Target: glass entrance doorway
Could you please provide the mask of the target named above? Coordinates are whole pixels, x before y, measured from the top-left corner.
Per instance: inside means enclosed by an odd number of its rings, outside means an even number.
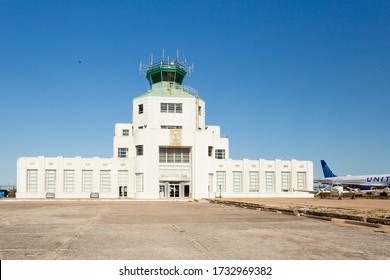
[[[176,184],[171,184],[173,183],[169,184],[169,197],[179,197],[180,195],[180,185],[175,183]]]
[[[119,197],[127,197],[127,186],[119,186]]]
[[[160,198],[179,198],[190,197],[191,195],[190,185],[189,182],[160,182],[159,188],[160,194]]]

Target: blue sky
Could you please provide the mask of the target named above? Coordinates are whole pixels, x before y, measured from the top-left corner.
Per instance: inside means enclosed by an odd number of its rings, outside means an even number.
[[[229,137],[231,158],[313,160],[315,177],[322,177],[319,160],[325,158],[336,174],[390,173],[389,131],[390,77],[390,1],[150,1],[22,1],[0,0],[0,185],[16,184],[16,158],[26,156],[111,157],[114,124],[118,122],[131,122],[131,100],[145,91],[148,86],[146,79],[138,73],[139,61],[148,62],[151,52],[157,60],[164,49],[166,56],[176,56],[176,49],[195,65],[195,72],[184,83],[199,90],[200,97],[206,101],[206,124],[220,125],[222,134]]]

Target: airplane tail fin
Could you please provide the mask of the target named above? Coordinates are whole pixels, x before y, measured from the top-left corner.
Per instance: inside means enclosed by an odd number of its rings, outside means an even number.
[[[325,178],[336,177],[337,177],[331,170],[327,164],[324,160],[321,160],[321,162],[323,173]]]

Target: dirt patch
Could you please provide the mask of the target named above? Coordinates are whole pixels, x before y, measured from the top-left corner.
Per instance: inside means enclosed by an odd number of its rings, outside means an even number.
[[[365,199],[361,198],[352,200],[353,199],[345,199],[341,200],[333,199],[307,198],[222,198],[221,201],[231,201],[264,205],[268,207],[283,208],[295,211],[303,208],[308,210],[349,215],[361,216],[365,218],[390,218],[390,199]]]

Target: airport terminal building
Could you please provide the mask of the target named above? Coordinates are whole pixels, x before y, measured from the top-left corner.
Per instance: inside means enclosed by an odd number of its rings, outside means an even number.
[[[150,89],[133,100],[132,123],[119,123],[115,125],[115,133],[113,141],[113,158],[51,157],[22,157],[17,160],[17,198],[129,198],[148,199],[181,198],[248,197],[307,197],[305,193],[293,192],[293,188],[311,190],[313,186],[313,165],[311,161],[288,160],[247,160],[234,160],[229,158],[229,146],[228,139],[221,136],[219,126],[206,125],[205,114],[205,103],[199,96],[196,90],[182,84],[189,68],[178,60],[170,61],[163,60],[157,63],[151,63],[143,70],[150,85]]]

